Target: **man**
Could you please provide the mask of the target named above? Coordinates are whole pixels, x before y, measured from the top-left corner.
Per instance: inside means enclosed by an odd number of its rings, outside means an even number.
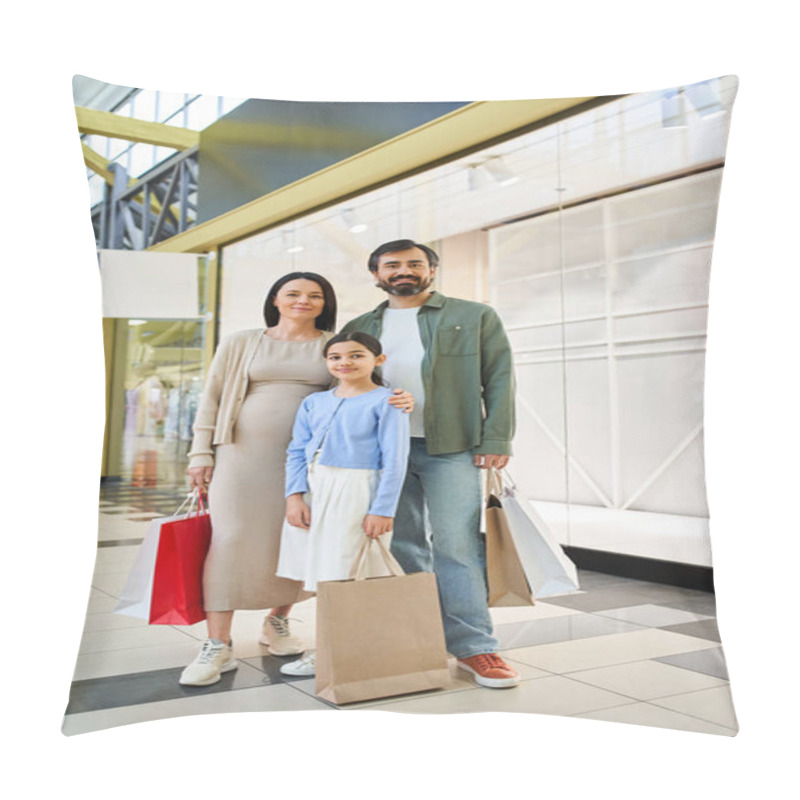
[[[478,685],[499,689],[519,684],[519,675],[496,654],[497,643],[487,605],[484,545],[480,534],[481,490],[480,469],[507,465],[514,425],[514,377],[510,346],[497,313],[484,304],[447,297],[430,289],[439,260],[435,251],[407,239],[384,243],[370,255],[368,266],[378,286],[388,294],[388,300],[347,324],[342,331],[360,330],[379,338],[388,359],[382,373],[389,386],[401,386],[415,395],[416,406],[411,419],[411,448],[407,475],[395,519],[392,551],[407,572],[434,571],[437,577],[447,647],[460,668],[473,674]]]

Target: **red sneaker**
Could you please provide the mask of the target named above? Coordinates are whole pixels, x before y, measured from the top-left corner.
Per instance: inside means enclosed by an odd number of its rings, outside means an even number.
[[[488,653],[456,660],[458,667],[473,674],[477,684],[490,688],[509,688],[517,685],[520,680],[520,675],[495,653]]]

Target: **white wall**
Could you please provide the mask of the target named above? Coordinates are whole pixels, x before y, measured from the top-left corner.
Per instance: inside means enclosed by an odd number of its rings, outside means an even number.
[[[507,325],[517,364],[519,426],[511,472],[530,499],[540,502],[566,544],[700,564],[709,564],[703,449],[703,389],[709,270],[721,170],[714,170],[491,230],[491,299]],[[557,511],[558,504],[569,504],[576,511],[571,516]]]

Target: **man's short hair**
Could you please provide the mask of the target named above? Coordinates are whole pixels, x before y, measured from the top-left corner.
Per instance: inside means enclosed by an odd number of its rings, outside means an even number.
[[[438,255],[434,250],[427,246],[413,241],[409,239],[402,239],[385,243],[376,248],[369,257],[368,264],[369,271],[377,272],[379,258],[384,254],[399,252],[414,248],[418,248],[425,253],[431,268],[437,267],[439,263],[439,259]]]

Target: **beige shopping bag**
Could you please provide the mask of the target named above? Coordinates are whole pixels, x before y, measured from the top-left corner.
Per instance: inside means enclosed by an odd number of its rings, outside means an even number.
[[[504,539],[512,543],[519,563],[524,573],[529,589],[525,594],[537,599],[579,591],[579,583],[576,566],[569,558],[555,536],[546,523],[530,504],[518,492],[508,473],[501,475],[494,470],[490,470],[490,495],[497,501],[491,516],[487,511],[487,519],[493,515],[502,528]],[[492,605],[529,605],[532,599],[518,602],[496,602]],[[487,552],[490,537],[487,529]],[[508,568],[505,575],[511,574],[512,570]]]
[[[508,519],[500,499],[502,495],[502,487],[497,471],[490,469],[487,478],[487,497],[485,513],[486,535],[486,557],[487,579],[490,607],[515,606],[526,606],[534,604],[534,598],[510,529]]]
[[[348,580],[320,582],[317,592],[317,633],[315,693],[321,698],[341,704],[446,687],[450,682],[445,641],[435,577],[432,573],[405,573],[380,539],[373,540],[365,537]],[[369,547],[378,547],[391,573],[388,577],[363,578]]]

